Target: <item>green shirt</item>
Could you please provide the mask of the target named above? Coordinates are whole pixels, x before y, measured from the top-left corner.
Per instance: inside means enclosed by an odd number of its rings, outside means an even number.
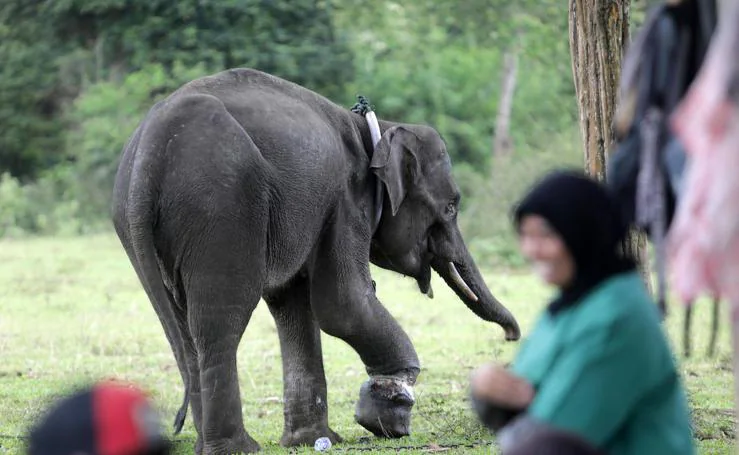
[[[531,382],[536,390],[535,398],[527,412],[530,416],[560,429],[572,431],[611,454],[679,455],[695,453],[688,405],[668,342],[662,330],[657,308],[649,296],[637,272],[629,272],[609,278],[584,297],[582,301],[551,316],[548,312],[541,316],[535,327],[524,343],[514,362],[513,371]]]

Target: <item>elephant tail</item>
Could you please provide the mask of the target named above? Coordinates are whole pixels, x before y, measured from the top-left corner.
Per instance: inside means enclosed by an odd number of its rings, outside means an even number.
[[[175,299],[166,286],[158,261],[154,238],[154,227],[156,223],[159,196],[156,182],[161,174],[162,160],[169,140],[161,132],[166,130],[159,123],[156,115],[152,112],[142,124],[137,139],[127,146],[126,153],[132,153],[130,178],[127,194],[125,221],[131,246],[129,255],[137,265],[136,270],[140,280],[163,326],[166,335],[177,361],[184,385],[184,399],[176,415],[174,423],[174,435],[179,434],[184,425],[189,404],[189,378],[185,365],[185,346],[182,333],[174,309]]]

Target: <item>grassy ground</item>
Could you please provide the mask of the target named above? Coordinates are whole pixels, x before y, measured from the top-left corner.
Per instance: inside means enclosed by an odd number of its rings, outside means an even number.
[[[109,377],[137,382],[148,390],[170,424],[181,401],[182,388],[176,366],[160,326],[119,244],[112,235],[83,238],[0,241],[0,435],[0,453],[23,453],[25,430],[52,400],[79,385]],[[416,390],[418,399],[413,422],[414,436],[398,441],[377,440],[352,421],[353,406],[365,374],[358,356],[342,342],[324,335],[324,354],[329,391],[330,425],[347,440],[334,448],[345,452],[390,453],[400,446],[410,447],[409,453],[426,453],[438,446],[458,446],[445,453],[491,453],[492,437],[477,424],[466,403],[466,381],[471,368],[491,359],[505,362],[511,360],[518,345],[504,342],[501,330],[474,317],[435,276],[433,301],[419,293],[414,282],[377,270],[376,276],[380,298],[406,329],[415,344],[423,367]],[[694,326],[695,358],[681,361],[693,409],[701,453],[732,453],[732,380],[728,332],[723,324],[716,358],[705,358],[710,305],[700,304],[696,311]],[[277,333],[265,305],[258,306],[241,345],[238,362],[246,427],[268,453],[287,453],[276,444],[282,432],[281,371]],[[526,333],[550,293],[525,272],[487,271],[486,276],[493,292],[514,311]],[[184,432],[176,438],[176,453],[191,453],[195,435],[189,417]],[[674,343],[681,343],[679,310],[675,306],[668,327]]]

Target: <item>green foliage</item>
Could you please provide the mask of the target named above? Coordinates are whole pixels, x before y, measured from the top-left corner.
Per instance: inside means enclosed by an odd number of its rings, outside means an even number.
[[[0,176],[0,237],[22,237],[31,232],[48,235],[74,235],[89,232],[88,226],[83,225],[80,214],[80,201],[70,197],[68,189],[73,178],[68,167],[59,166],[43,174],[33,183],[21,185],[19,181],[6,172]],[[99,216],[95,219],[98,224],[102,222]]]
[[[304,85],[349,108],[359,93],[369,97],[380,118],[435,126],[444,137],[458,173],[475,185],[462,182],[468,205],[486,216],[466,223],[470,240],[492,263],[504,258],[515,261],[505,229],[485,218],[502,215],[524,180],[512,176],[540,169],[540,156],[577,145],[568,135],[576,132],[576,108],[570,70],[566,9],[554,0],[536,1],[471,0],[462,3],[445,0],[393,1],[323,0],[59,0],[44,2],[8,0],[0,4],[0,59],[11,64],[0,66],[0,168],[21,180],[4,179],[5,193],[13,192],[13,220],[0,236],[20,233],[89,232],[109,228],[109,204],[115,172],[123,145],[150,106],[186,81],[231,67],[244,66],[258,68]],[[502,79],[503,55],[516,50],[519,61],[511,124],[515,158],[504,171],[490,158]],[[487,196],[503,189],[494,202]]]
[[[0,175],[0,237],[5,236],[13,236],[23,232],[24,225],[28,225],[26,218],[28,215],[23,204],[24,196],[23,189],[17,180],[6,172]]]
[[[6,169],[16,176],[31,176],[60,162],[63,152],[65,123],[64,107],[95,83],[120,84],[128,74],[145,69],[148,65],[160,65],[171,79],[177,79],[177,65],[213,72],[236,66],[250,66],[281,76],[335,98],[343,94],[345,84],[352,78],[351,57],[343,35],[334,29],[331,2],[314,0],[265,1],[257,0],[189,1],[151,0],[58,0],[46,2],[28,2],[24,0],[6,0],[0,4],[0,108],[0,169]]]
[[[334,29],[331,12],[331,2],[314,0],[231,0],[209,1],[129,0],[66,0],[53,2],[46,11],[54,18],[59,35],[73,41],[80,47],[86,47],[91,42],[100,47],[100,55],[104,65],[121,66],[127,71],[140,69],[154,62],[169,69],[178,62],[190,66],[202,64],[210,71],[240,66],[254,67],[286,78],[320,91],[329,96],[338,96],[343,85],[352,74],[350,66],[351,57],[341,37]]]
[[[367,95],[382,118],[412,123],[430,124],[439,130],[446,142],[451,156],[458,161],[484,167],[488,160],[495,107],[492,97],[496,95],[497,85],[485,69],[493,71],[499,56],[494,52],[484,49],[479,49],[463,52],[453,48],[441,49],[437,51],[417,53],[415,57],[418,66],[408,66],[401,63],[408,60],[414,49],[391,46],[397,51],[387,51],[383,58],[367,59],[365,68],[352,85],[352,92]]]
[[[466,239],[469,239],[470,249],[480,263],[486,267],[522,265],[522,260],[518,251],[510,216],[513,205],[538,178],[554,168],[566,166],[582,168],[582,158],[577,131],[570,131],[553,137],[550,141],[550,146],[536,153],[520,153],[515,156],[494,161],[489,176],[484,176],[465,166],[455,166],[455,178],[459,185],[463,196],[460,211],[460,227]]]
[[[375,4],[365,3],[352,10],[351,18],[361,15],[372,17],[371,26],[357,32],[354,41],[356,79],[349,86],[347,100],[357,94],[367,95],[381,117],[396,120],[429,124],[438,129],[446,141],[451,155],[456,162],[465,162],[486,173],[491,152],[493,130],[502,76],[503,47],[492,45],[493,38],[486,37],[479,26],[471,27],[473,40],[450,29],[449,18],[457,17],[456,24],[465,23],[465,16],[471,21],[479,21],[480,13],[502,11],[503,7],[481,7],[475,15],[464,6],[443,9],[444,2],[404,4],[389,2],[387,8],[378,10]],[[518,78],[512,115],[512,132],[516,145],[525,150],[548,146],[550,137],[574,126],[577,112],[570,72],[566,13],[559,20],[547,22],[534,16],[516,16],[526,37],[520,50]],[[488,33],[504,35],[503,44],[511,42],[510,34],[504,26]],[[489,25],[498,26],[502,21],[490,20]],[[423,11],[424,21],[415,19]],[[543,36],[558,36],[544,41]]]
[[[14,1],[0,3],[0,80],[0,170],[7,170],[15,175],[32,175],[38,170],[56,163],[61,151],[61,122],[55,118],[58,110],[54,61],[59,52],[59,47],[42,23],[36,22],[28,11]]]
[[[69,114],[69,119],[74,125],[67,136],[67,149],[77,177],[70,185],[76,199],[86,201],[79,214],[87,221],[99,219],[101,213],[108,214],[113,183],[121,152],[126,142],[151,106],[184,83],[208,73],[203,66],[189,67],[176,63],[168,73],[162,65],[150,65],[139,71],[131,73],[119,84],[112,82],[101,82],[93,85],[76,100]]]
[[[110,228],[108,218],[113,182],[121,151],[126,141],[152,104],[183,83],[207,73],[202,66],[189,68],[176,63],[169,74],[161,65],[152,65],[128,75],[121,84],[110,82],[101,82],[92,85],[71,105],[67,118],[71,127],[66,136],[66,154],[64,163],[42,172],[34,182],[24,185],[6,172],[0,180],[0,236],[18,236],[30,232],[44,234],[80,234]]]

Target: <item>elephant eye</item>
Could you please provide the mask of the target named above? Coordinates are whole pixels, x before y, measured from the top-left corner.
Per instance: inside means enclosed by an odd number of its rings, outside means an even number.
[[[449,202],[446,207],[445,211],[447,215],[451,216],[455,215],[457,210],[456,203],[454,202]]]

